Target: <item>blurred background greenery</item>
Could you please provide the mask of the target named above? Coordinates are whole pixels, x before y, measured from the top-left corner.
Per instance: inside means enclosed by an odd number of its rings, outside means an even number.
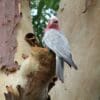
[[[34,33],[40,45],[42,46],[42,39],[44,31],[44,27],[45,28],[48,21],[50,17],[58,15],[57,14],[57,12],[59,8],[60,0],[30,0],[30,6],[31,10],[32,22]]]

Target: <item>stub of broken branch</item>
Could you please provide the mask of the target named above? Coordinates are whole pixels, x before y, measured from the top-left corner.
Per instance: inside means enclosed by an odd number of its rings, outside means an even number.
[[[33,47],[32,50],[31,55],[27,58],[25,60],[18,71],[18,72],[15,73],[18,74],[22,76],[21,78],[25,80],[26,80],[25,86],[22,86],[19,82],[16,87],[18,93],[15,93],[13,87],[9,86],[6,87],[8,92],[9,93],[5,93],[5,99],[8,100],[48,100],[51,98],[49,97],[48,99],[48,92],[54,84],[53,85],[51,83],[53,82],[52,79],[55,75],[55,55],[51,52],[47,50],[49,49],[38,47]],[[52,86],[50,87],[51,84]],[[17,74],[16,76],[18,76]],[[54,80],[55,82],[55,79]]]
[[[83,12],[81,13],[86,13],[89,8],[97,4],[96,3],[97,0],[85,0],[85,8]]]

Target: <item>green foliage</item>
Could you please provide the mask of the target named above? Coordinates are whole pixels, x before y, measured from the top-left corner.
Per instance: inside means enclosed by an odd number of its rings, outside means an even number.
[[[41,42],[44,31],[44,29],[46,26],[47,20],[48,22],[48,17],[51,17],[52,15],[56,15],[57,10],[58,12],[60,0],[31,0],[30,5],[31,3],[30,7],[31,9],[32,21],[34,32],[41,46],[42,46],[42,42]]]

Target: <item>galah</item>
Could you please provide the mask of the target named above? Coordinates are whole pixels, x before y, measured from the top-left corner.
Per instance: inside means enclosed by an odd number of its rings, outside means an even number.
[[[64,82],[64,75],[63,77],[64,69],[64,62],[66,62],[71,68],[72,66],[76,69],[78,69],[76,64],[74,62],[72,58],[71,50],[69,44],[68,40],[67,39],[64,35],[64,34],[60,29],[59,25],[59,21],[57,17],[54,17],[50,19],[46,27],[42,41],[44,46],[48,48],[49,50],[53,51],[56,55],[56,74],[59,79],[63,82]]]

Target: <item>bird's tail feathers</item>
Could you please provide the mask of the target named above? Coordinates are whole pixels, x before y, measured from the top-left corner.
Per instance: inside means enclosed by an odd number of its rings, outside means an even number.
[[[77,71],[78,68],[76,64],[75,64],[73,60],[72,61],[71,66],[75,68],[73,69],[76,69]]]
[[[63,84],[64,82],[64,75],[63,77],[64,71],[64,60],[62,58],[56,57],[56,74],[59,79],[59,81],[60,79]]]
[[[71,67],[75,67],[73,68],[77,70],[78,68],[76,64],[74,63],[73,59],[68,60],[70,61],[66,60],[64,61]]]

